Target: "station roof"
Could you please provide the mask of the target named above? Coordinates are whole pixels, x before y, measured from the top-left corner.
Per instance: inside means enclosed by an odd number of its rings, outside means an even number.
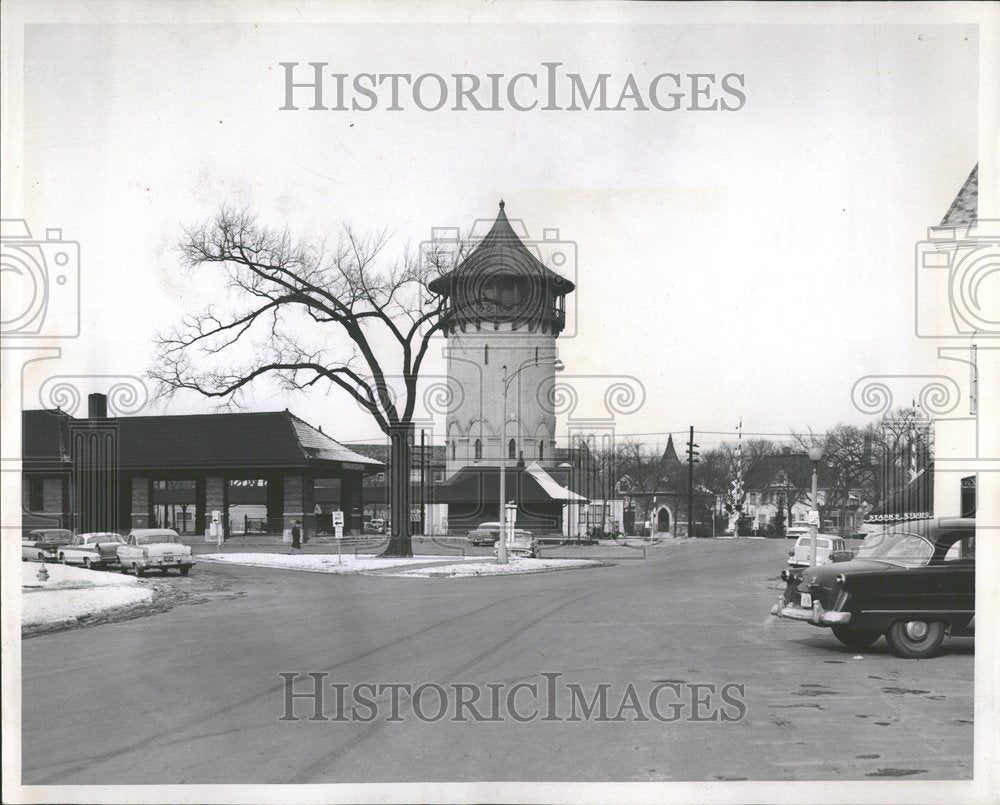
[[[359,465],[359,469],[374,471],[382,467],[381,462],[351,450],[288,411],[223,413],[192,415],[136,416],[94,420],[76,419],[58,410],[23,411],[23,454],[26,459],[68,460],[70,431],[78,427],[108,425],[117,428],[118,461],[120,469],[177,469],[215,467],[238,469],[314,467],[334,462]]]

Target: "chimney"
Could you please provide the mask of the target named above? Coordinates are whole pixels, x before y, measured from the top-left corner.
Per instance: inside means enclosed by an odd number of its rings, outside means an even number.
[[[88,418],[93,419],[107,419],[107,395],[99,393],[93,393],[88,396]]]

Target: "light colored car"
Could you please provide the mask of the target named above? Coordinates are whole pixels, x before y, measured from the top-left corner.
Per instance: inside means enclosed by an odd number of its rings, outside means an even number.
[[[183,543],[175,530],[162,529],[133,529],[129,534],[124,544],[117,547],[117,557],[123,573],[132,572],[140,578],[149,570],[156,569],[165,574],[170,569],[178,569],[181,575],[186,576],[194,563],[191,547]]]
[[[368,534],[386,534],[386,520],[379,518],[373,518],[363,524],[363,533]]]
[[[785,538],[790,539],[797,539],[800,537],[810,535],[810,528],[807,526],[790,526],[785,529]]]
[[[69,543],[73,540],[73,532],[67,529],[50,528],[48,529],[35,529],[30,531],[27,536],[22,539],[22,561],[56,561],[59,547]]]
[[[59,548],[57,558],[62,564],[81,565],[88,569],[98,569],[118,563],[117,551],[118,547],[125,544],[125,540],[117,533],[109,532],[92,532],[75,536],[70,543]]]
[[[513,534],[507,545],[508,555],[529,558],[537,557],[537,546],[531,532],[521,529],[514,529]],[[498,555],[499,551],[499,543],[494,548],[494,555]]]
[[[843,539],[829,535],[817,535],[816,543],[817,565],[849,560],[852,556]],[[811,534],[799,537],[794,547],[788,554],[789,558],[787,564],[794,567],[809,567],[811,563]]]

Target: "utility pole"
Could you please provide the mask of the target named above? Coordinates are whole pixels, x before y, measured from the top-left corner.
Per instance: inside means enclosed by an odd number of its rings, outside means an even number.
[[[419,497],[420,505],[420,532],[421,536],[426,536],[426,531],[425,512],[426,508],[426,493],[425,448],[426,444],[425,437],[425,430],[421,428],[420,457],[420,493]]]
[[[694,464],[697,462],[699,453],[696,449],[700,446],[694,442],[694,427],[691,426],[689,432],[689,439],[687,443],[687,460],[689,468],[688,489],[688,537],[693,536],[694,520],[693,495],[693,472]]]

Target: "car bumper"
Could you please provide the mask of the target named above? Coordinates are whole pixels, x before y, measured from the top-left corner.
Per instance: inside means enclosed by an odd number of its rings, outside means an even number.
[[[128,564],[136,563],[145,568],[170,568],[193,565],[194,561],[192,557],[176,557],[170,558],[152,557],[126,560],[124,561]]]
[[[811,608],[806,608],[787,603],[782,595],[777,603],[771,610],[771,614],[781,618],[805,621],[815,625],[828,626],[848,623],[851,618],[851,612],[833,611],[825,610],[820,602],[814,601]]]

